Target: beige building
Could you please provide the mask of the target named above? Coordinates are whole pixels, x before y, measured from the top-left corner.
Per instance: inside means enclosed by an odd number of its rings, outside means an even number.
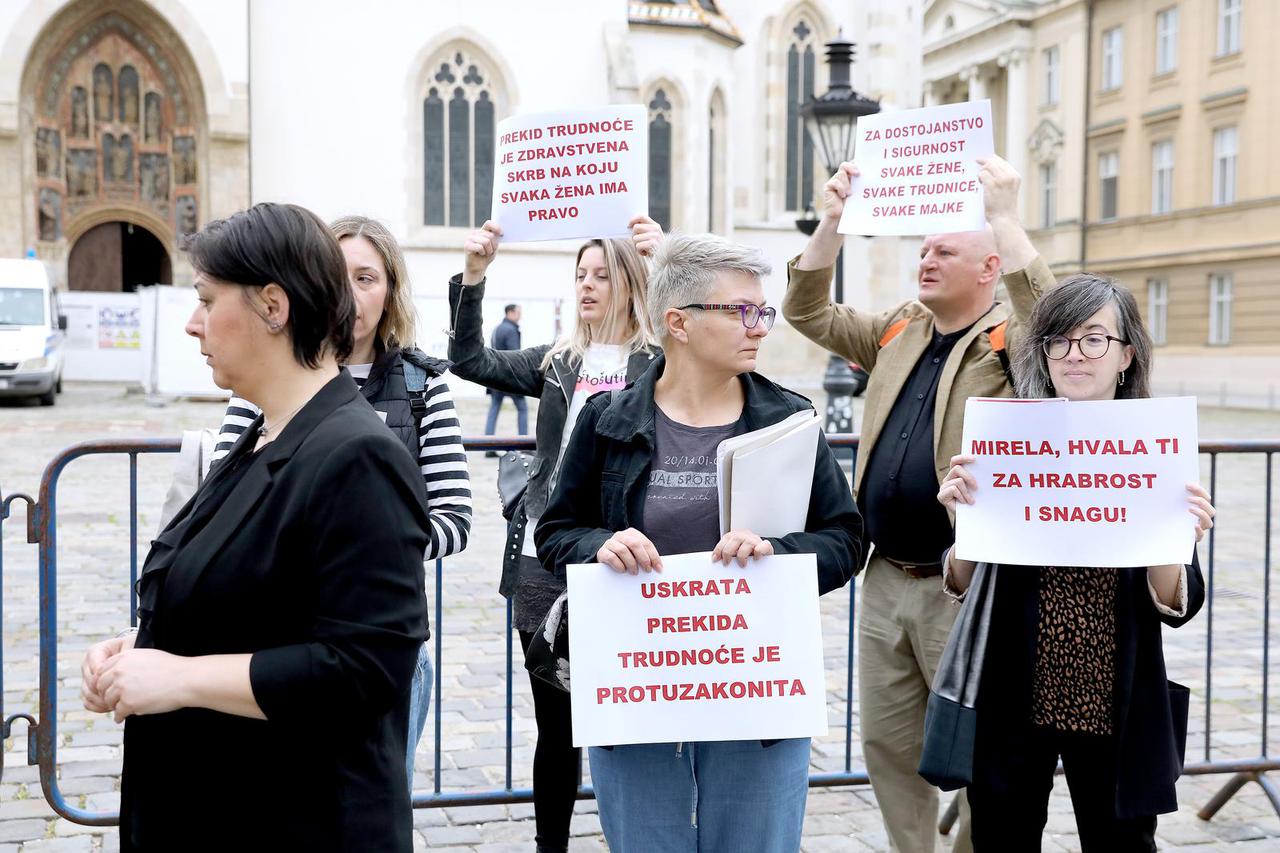
[[[1280,167],[1276,166],[1280,130],[1280,62],[1273,45],[1280,34],[1280,3],[1257,0],[939,0],[925,5],[923,76],[926,103],[991,97],[998,150],[1024,174],[1023,214],[1036,244],[1060,274],[1086,269],[1116,275],[1136,293],[1161,354],[1162,390],[1206,391],[1210,375],[1229,375],[1219,357],[1231,354],[1231,380],[1254,384],[1256,393],[1270,394],[1280,349]],[[1202,378],[1200,387],[1177,380],[1179,364]]]

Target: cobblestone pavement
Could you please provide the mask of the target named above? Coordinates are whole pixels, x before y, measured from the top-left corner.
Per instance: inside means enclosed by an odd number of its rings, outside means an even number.
[[[76,460],[67,467],[58,489],[58,785],[68,803],[94,811],[116,808],[121,730],[107,718],[84,712],[78,698],[78,665],[85,647],[128,624],[128,461],[116,456]],[[1216,542],[1213,663],[1205,667],[1207,614],[1165,638],[1171,676],[1194,690],[1188,761],[1256,757],[1280,736],[1274,699],[1268,717],[1262,703],[1264,461],[1261,456],[1225,458],[1218,465],[1220,523]],[[472,454],[476,517],[470,550],[445,564],[442,633],[442,788],[447,791],[501,787],[504,781],[505,697],[504,602],[496,593],[503,526],[498,511],[493,461]],[[59,450],[85,438],[175,437],[181,429],[217,424],[222,409],[218,403],[183,401],[156,408],[117,385],[70,384],[54,409],[0,401],[0,494],[36,493],[44,466]],[[25,765],[25,725],[17,722],[3,753],[5,767],[0,784],[0,853],[117,850],[114,829],[83,826],[55,817],[40,791],[36,768]],[[35,547],[25,544],[25,512],[20,502],[3,528],[4,713],[37,712],[38,621]],[[1180,782],[1181,811],[1161,818],[1158,836],[1162,848],[1280,850],[1280,822],[1257,785],[1248,785],[1210,822],[1198,820],[1196,812],[1228,777],[1199,775]],[[534,831],[531,805],[420,809],[415,815],[417,849],[489,852],[531,850]],[[805,821],[804,851],[880,851],[888,848],[871,790],[864,787],[812,791]],[[844,769],[848,594],[829,594],[822,603],[831,725],[829,736],[815,741],[811,762],[816,772]],[[169,479],[173,456],[143,456],[139,464],[139,560],[154,530],[160,501]],[[1280,437],[1280,414],[1205,409],[1201,427],[1203,438]],[[527,680],[516,672],[513,784],[528,786],[534,728]],[[1058,780],[1043,849],[1054,851],[1078,849],[1065,783]],[[605,850],[593,803],[580,803],[571,851]],[[433,731],[420,744],[417,788],[432,787]],[[486,400],[466,400],[460,405],[466,434],[479,434]],[[1211,725],[1206,739],[1206,671],[1212,672]],[[207,819],[192,802],[193,833]],[[853,764],[861,766],[854,709]],[[1264,718],[1269,724],[1269,741],[1260,737]]]

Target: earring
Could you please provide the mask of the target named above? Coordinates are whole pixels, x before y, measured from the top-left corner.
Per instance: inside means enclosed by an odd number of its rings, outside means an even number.
[[[1121,370],[1118,377],[1118,386],[1123,386],[1125,383],[1125,371]]]
[[[279,332],[282,327],[279,322],[273,322],[268,324],[268,327],[271,332]]]

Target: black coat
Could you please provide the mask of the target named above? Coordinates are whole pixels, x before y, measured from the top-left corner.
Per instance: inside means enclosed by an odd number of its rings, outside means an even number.
[[[1187,611],[1183,617],[1160,614],[1151,599],[1145,568],[1117,568],[1114,724],[1118,763],[1116,798],[1117,815],[1122,818],[1168,813],[1177,810],[1175,783],[1181,772],[1185,752],[1188,690],[1167,680],[1160,623],[1178,628],[1194,617],[1204,603],[1205,591],[1203,578],[1195,556],[1187,569]],[[1026,755],[1024,745],[1032,714],[1032,695],[1038,627],[1040,570],[1036,567],[996,566],[996,591],[977,706],[977,727],[974,757],[974,779],[1000,790]]]
[[[643,511],[656,436],[654,390],[666,362],[660,358],[652,368],[620,392],[596,394],[584,407],[562,461],[557,487],[535,533],[538,554],[545,568],[563,577],[565,565],[596,562],[597,551],[614,533],[631,527],[644,531]],[[843,472],[823,436],[819,438],[805,531],[769,538],[776,554],[814,553],[817,558],[819,594],[844,586],[861,566],[864,546],[862,520]],[[755,373],[740,375],[745,395],[743,417],[748,431],[770,426],[793,414],[813,408],[811,402]]]
[[[415,460],[382,422],[345,371],[325,385],[255,458],[247,458],[257,438],[256,421],[152,546],[139,583],[139,648],[156,648],[183,656],[251,653],[251,689],[266,721],[199,709],[128,718],[125,729],[120,828],[123,850],[411,851],[412,814],[404,772],[409,688],[419,648],[426,636],[422,558],[430,537],[425,488]],[[214,819],[192,821],[202,811]]]
[[[515,593],[527,517],[540,518],[547,505],[550,480],[555,468],[571,400],[577,383],[579,367],[559,352],[544,370],[542,363],[551,346],[546,344],[513,351],[495,350],[484,345],[481,308],[485,290],[485,282],[463,287],[459,273],[450,280],[449,293],[450,314],[454,321],[448,352],[454,375],[506,394],[532,396],[540,398],[535,427],[535,457],[530,466],[528,486],[520,509],[512,519],[504,554],[500,593],[508,598]],[[632,354],[627,364],[627,381],[634,381],[654,362],[657,353],[642,351]]]

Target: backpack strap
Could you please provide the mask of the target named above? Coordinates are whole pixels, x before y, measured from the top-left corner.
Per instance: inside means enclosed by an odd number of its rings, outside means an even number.
[[[903,317],[888,326],[879,341],[878,346],[882,349],[886,346],[905,329],[911,319],[910,317]]]
[[[986,330],[992,350],[997,355],[1010,386],[1014,387],[1014,382],[1010,359],[1007,348],[1006,336],[1008,321],[1006,320]],[[906,328],[910,321],[911,317],[904,317],[894,322],[887,327],[879,342],[879,347],[883,349]]]
[[[990,328],[987,332],[992,351],[997,355],[1010,386],[1014,387],[1014,380],[1006,344],[1006,336],[1008,321],[1006,320]]]
[[[423,368],[404,358],[402,362],[408,399],[415,427],[415,430],[427,413],[427,408],[423,394],[426,386],[427,373]]]

